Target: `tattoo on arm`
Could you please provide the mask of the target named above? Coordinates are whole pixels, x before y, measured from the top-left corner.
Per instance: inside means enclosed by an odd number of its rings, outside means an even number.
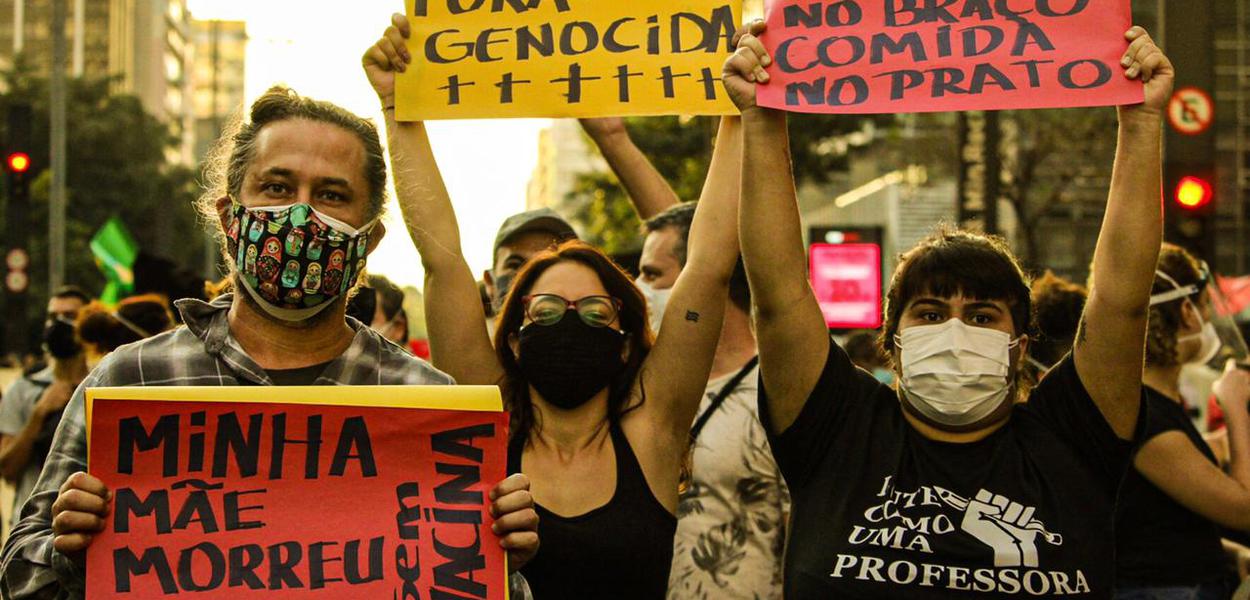
[[[1086,342],[1087,336],[1086,317],[1082,315],[1078,323],[1077,334],[1075,345],[1078,346],[1082,345]]]
[[[688,322],[689,321],[696,323],[699,321],[700,315],[698,312],[687,310],[685,318]]]

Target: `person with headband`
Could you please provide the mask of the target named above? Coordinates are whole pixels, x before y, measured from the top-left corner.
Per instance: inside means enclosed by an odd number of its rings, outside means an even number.
[[[1117,598],[1127,600],[1177,597],[1180,592],[1198,600],[1227,598],[1231,592],[1221,538],[1221,527],[1250,532],[1250,403],[1250,373],[1230,361],[1213,389],[1225,414],[1230,458],[1228,473],[1221,471],[1214,455],[1188,415],[1178,382],[1183,365],[1210,363],[1222,346],[1213,322],[1208,273],[1185,249],[1165,243],[1160,254],[1150,305],[1144,380],[1148,416],[1133,467],[1122,488],[1117,516]]]
[[[1114,584],[1115,545],[1113,519],[1117,488],[1128,468],[1142,410],[1141,372],[1147,308],[1162,232],[1162,116],[1172,95],[1173,66],[1142,28],[1125,32],[1122,58],[1123,76],[1144,81],[1144,103],[1119,106],[1118,145],[1103,224],[1094,255],[1092,284],[1072,355],[1056,365],[1024,399],[1019,383],[1030,340],[1031,300],[1028,280],[1004,240],[977,232],[941,229],[902,255],[889,283],[881,342],[899,374],[895,390],[854,366],[844,350],[831,339],[810,284],[789,148],[786,113],[756,105],[756,87],[771,85],[766,69],[773,61],[757,36],[767,26],[761,21],[725,65],[722,82],[743,116],[744,147],[739,235],[751,289],[760,353],[760,415],[793,499],[784,581],[786,599],[881,598],[932,599],[1023,596],[1111,597]]]

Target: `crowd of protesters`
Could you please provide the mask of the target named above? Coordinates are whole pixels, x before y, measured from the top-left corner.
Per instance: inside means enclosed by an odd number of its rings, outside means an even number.
[[[1140,27],[1126,32],[1125,76],[1145,82],[1145,103],[1119,107],[1118,145],[1104,219],[1086,287],[1047,273],[1033,282],[1001,238],[943,226],[902,255],[888,285],[882,330],[830,334],[809,283],[785,114],[755,105],[756,85],[768,85],[761,22],[738,31],[722,82],[742,116],[722,118],[703,191],[697,201],[683,202],[633,142],[621,118],[586,119],[581,123],[620,180],[645,228],[638,276],[630,275],[550,208],[513,215],[497,229],[490,268],[478,278],[463,257],[458,221],[423,123],[395,120],[395,75],[411,67],[408,20],[398,14],[362,62],[384,110],[387,148],[374,125],[338,107],[275,86],[253,103],[247,119],[229,135],[199,207],[219,234],[231,274],[201,299],[142,295],[107,307],[76,288],[59,289],[48,301],[44,365],[28,370],[0,399],[0,475],[16,485],[15,525],[3,551],[0,598],[76,598],[84,593],[84,552],[109,511],[110,491],[87,472],[83,397],[87,387],[142,385],[497,385],[511,414],[508,473],[489,495],[496,532],[508,554],[512,597],[547,599],[943,598],[1029,596],[1147,599],[1231,597],[1250,555],[1250,370],[1230,358],[1211,298],[1214,277],[1194,256],[1161,240],[1161,115],[1173,89],[1172,65]],[[382,277],[365,273],[365,261],[385,233],[387,154],[403,221],[424,265],[427,346],[412,340],[404,292]],[[1222,418],[1221,431],[1196,427],[1192,407],[1211,398]],[[1208,369],[1213,386],[1187,397],[1181,381],[1185,367]]]

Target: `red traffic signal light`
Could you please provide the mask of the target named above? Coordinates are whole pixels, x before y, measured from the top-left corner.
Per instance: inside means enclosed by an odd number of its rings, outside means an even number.
[[[1213,196],[1213,185],[1205,179],[1193,176],[1186,176],[1181,178],[1177,185],[1174,198],[1177,204],[1185,210],[1197,210],[1205,207],[1211,203]]]
[[[7,158],[6,163],[7,167],[10,172],[19,174],[27,172],[32,164],[30,158],[25,152],[13,152]]]

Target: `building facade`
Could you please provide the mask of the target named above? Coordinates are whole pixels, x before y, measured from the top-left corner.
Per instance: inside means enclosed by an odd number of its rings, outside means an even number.
[[[1250,139],[1250,0],[1216,0],[1214,4],[1215,118],[1217,173],[1216,218],[1215,268],[1225,274],[1244,275],[1250,272],[1250,222]]]
[[[116,92],[137,95],[147,111],[166,122],[182,143],[169,157],[176,162],[190,164],[192,160],[194,115],[192,110],[190,65],[193,55],[189,15],[185,0],[64,0],[66,7],[65,30],[69,76],[74,77],[116,77]],[[49,75],[52,65],[53,0],[0,0],[0,67],[12,66],[18,54],[40,75]]]
[[[194,122],[194,160],[200,164],[216,142],[224,128],[243,108],[245,88],[245,64],[247,40],[246,23],[241,21],[193,20],[191,26],[195,55],[192,69]]]
[[[527,189],[527,209],[549,207],[567,216],[573,214],[575,208],[568,203],[580,175],[590,173],[600,173],[608,171],[607,165],[575,119],[557,119],[552,121],[550,126],[540,132],[537,155],[538,159]]]

